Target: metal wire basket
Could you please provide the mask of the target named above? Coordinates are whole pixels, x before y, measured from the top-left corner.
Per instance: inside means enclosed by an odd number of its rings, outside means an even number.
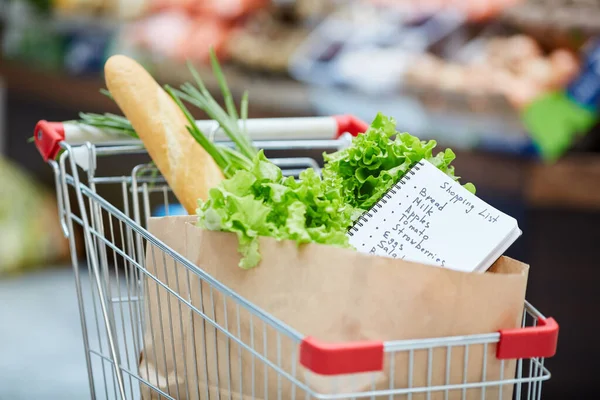
[[[555,353],[558,327],[553,318],[546,318],[527,302],[524,306],[523,328],[470,336],[378,342],[327,344],[303,335],[252,304],[182,257],[177,249],[164,244],[146,230],[148,218],[160,212],[166,215],[177,213],[174,197],[165,181],[152,165],[141,143],[116,137],[90,127],[41,121],[36,128],[35,139],[39,150],[54,171],[61,224],[70,245],[91,394],[91,398],[124,399],[152,398],[181,399],[243,398],[267,398],[274,393],[278,399],[314,398],[321,399],[371,398],[402,399],[507,399],[540,399],[543,382],[551,377],[543,361]],[[350,142],[346,133],[355,134],[365,126],[352,117],[249,120],[249,130],[258,147],[283,156],[271,158],[290,176],[307,167],[319,168],[320,161],[310,154],[342,148]],[[194,343],[177,343],[173,338],[189,326],[188,320],[199,317],[203,323],[203,348],[196,348]],[[190,285],[201,285],[210,300],[198,308],[185,294]],[[210,362],[198,363],[216,357],[217,341],[225,338],[228,364],[212,368]],[[149,357],[173,366],[174,373],[162,376],[147,366]],[[398,371],[405,371],[403,382],[390,381],[386,388],[376,384],[378,373],[398,376]],[[153,315],[142,301],[149,292],[158,303],[159,315]],[[212,131],[216,140],[220,140],[219,127],[211,121],[198,121],[206,131]],[[501,363],[500,376],[491,376],[486,370],[492,361]],[[249,332],[240,332],[240,316],[253,320]],[[504,363],[516,363],[516,376],[504,376]],[[241,368],[242,354],[253,356],[250,368]],[[185,346],[191,346],[200,357],[184,358]],[[474,367],[482,378],[472,382],[466,378]],[[174,268],[177,282],[169,282],[165,270]],[[453,359],[463,360],[459,370],[449,368]],[[83,242],[76,240],[77,226],[83,229]],[[78,247],[82,243],[86,260],[79,260]],[[184,375],[178,375],[177,363],[184,364]],[[165,321],[166,316],[170,324],[155,324],[152,319]],[[144,354],[147,348],[154,348],[154,354]],[[273,342],[277,351],[267,353]],[[146,257],[153,257],[151,270]],[[227,315],[227,310],[235,310],[233,315]]]

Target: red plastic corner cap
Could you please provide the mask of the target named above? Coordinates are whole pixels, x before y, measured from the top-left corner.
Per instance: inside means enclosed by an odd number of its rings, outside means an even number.
[[[368,124],[354,116],[350,115],[339,115],[333,117],[336,121],[338,129],[336,136],[337,138],[345,133],[349,133],[354,136],[366,132],[368,128]]]
[[[60,142],[64,141],[65,137],[64,127],[62,123],[58,122],[50,122],[43,120],[37,123],[34,132],[34,140],[37,147],[45,162],[51,159],[55,159],[60,149]]]
[[[553,318],[542,319],[540,318],[537,326],[517,329],[500,330],[500,340],[497,347],[497,359],[524,359],[538,357],[548,358],[555,356],[558,339],[559,326]]]
[[[383,370],[384,356],[384,347],[383,342],[364,342],[337,344],[330,344],[319,341],[311,337],[306,337],[300,345],[300,363],[311,371],[321,375],[337,375],[358,373],[379,371]]]

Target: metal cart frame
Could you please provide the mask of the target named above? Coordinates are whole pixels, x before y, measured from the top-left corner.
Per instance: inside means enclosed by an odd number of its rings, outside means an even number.
[[[87,127],[42,121],[36,127],[34,136],[37,147],[54,172],[60,221],[65,237],[69,239],[91,394],[92,398],[135,399],[144,394],[152,398],[176,399],[241,398],[234,393],[248,393],[247,398],[267,398],[268,379],[275,379],[278,385],[277,398],[336,399],[348,398],[429,399],[505,398],[514,391],[515,399],[541,399],[543,382],[551,378],[543,360],[554,355],[559,327],[554,319],[545,317],[527,302],[524,307],[522,328],[469,336],[395,341],[330,344],[305,336],[258,308],[194,265],[146,230],[146,223],[158,203],[166,215],[172,214],[174,198],[165,181],[149,162],[145,150],[139,142]],[[202,317],[208,330],[227,338],[227,349],[231,363],[244,352],[252,355],[252,370],[250,378],[230,366],[225,377],[217,373],[217,393],[202,385],[201,366],[186,365],[186,370],[196,370],[195,374],[161,376],[144,365],[144,352],[148,340],[159,341],[151,346],[165,354],[152,354],[154,358],[186,363],[191,361],[175,356],[184,350],[174,347],[173,332],[183,331],[184,318]],[[337,150],[349,143],[348,135],[364,131],[365,124],[351,117],[293,118],[296,131],[313,132],[309,139],[282,138],[290,124],[290,119],[248,120],[255,133],[255,145],[268,151],[290,152]],[[175,268],[186,283],[199,282],[209,288],[211,302],[198,309],[176,286],[146,269],[145,256],[164,268]],[[162,293],[164,303],[159,305],[160,314],[167,313],[171,323],[148,336],[143,329],[154,316],[146,311],[142,300],[149,289]],[[307,167],[320,168],[313,156],[271,158],[290,176]],[[238,326],[230,326],[216,315],[213,295],[237,309]],[[468,359],[476,349],[483,349],[482,379],[476,382],[467,381],[467,368],[473,368]],[[393,379],[385,389],[376,385],[376,374],[384,370],[392,377],[400,369],[406,370],[407,385],[395,385]],[[493,349],[502,366],[500,376],[487,377],[488,349]],[[450,379],[450,361],[453,356],[464,358],[462,380],[455,382]],[[244,339],[239,331],[239,315],[245,313],[252,319],[251,340]],[[112,156],[131,161],[131,172],[116,172]],[[211,121],[197,121],[218,140],[220,128]],[[423,362],[427,372],[420,383],[413,380],[417,362]],[[446,363],[445,376],[432,376],[433,363]],[[515,362],[516,376],[503,376],[505,362]],[[283,348],[292,349],[290,365],[283,365],[281,352]],[[277,354],[266,354],[267,340],[277,340]],[[262,369],[264,381],[257,382],[254,373]],[[84,296],[83,285],[90,285],[91,296]],[[167,392],[159,387],[161,380],[166,380]],[[323,390],[324,376],[329,389]],[[169,380],[184,384],[171,386]],[[196,349],[208,353],[210,349]]]

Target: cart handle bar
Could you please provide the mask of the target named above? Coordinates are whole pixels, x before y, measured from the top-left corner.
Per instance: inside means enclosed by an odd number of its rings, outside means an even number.
[[[384,342],[378,341],[364,341],[351,343],[333,344],[320,341],[312,337],[305,337],[300,345],[300,363],[312,372],[322,375],[338,375],[380,371],[384,370],[384,362],[386,350]],[[559,327],[554,318],[543,318],[539,317],[537,322],[537,326],[513,329],[500,330],[491,343],[497,342],[496,358],[500,360],[537,358],[537,357],[548,358],[553,357],[556,352]],[[429,342],[427,348],[436,347]]]
[[[284,140],[335,139],[346,133],[355,136],[366,131],[369,127],[366,123],[351,115],[338,115],[336,116],[285,118],[259,118],[246,120],[245,125],[249,135],[254,140]],[[50,122],[43,120],[36,124],[34,135],[35,144],[45,161],[56,159],[59,152],[61,142],[65,142],[71,145],[80,145],[89,142],[95,144],[113,144],[133,141],[139,144],[139,140],[113,130],[96,128],[79,123],[67,122]],[[227,137],[216,121],[212,120],[200,120],[195,123],[206,135],[212,137],[216,140],[227,140]]]

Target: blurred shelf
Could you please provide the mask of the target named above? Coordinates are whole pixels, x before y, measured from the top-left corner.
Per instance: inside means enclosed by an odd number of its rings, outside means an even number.
[[[460,171],[465,181],[475,182],[477,187],[483,192],[508,198],[513,197],[522,199],[529,208],[540,208],[574,210],[588,212],[600,212],[600,154],[579,154],[567,156],[554,164],[545,164],[535,160],[528,160],[504,155],[481,152],[457,152],[456,170]]]
[[[484,152],[456,151],[456,159],[453,163],[461,178],[461,182],[473,182],[480,192],[486,192],[490,194],[510,198],[523,198],[524,194],[523,189],[526,185],[529,167],[532,162],[526,159],[507,155]]]
[[[75,77],[55,72],[45,71],[25,66],[21,63],[13,62],[0,59],[0,75],[3,79],[7,90],[16,94],[21,97],[26,97],[33,100],[53,104],[58,104],[62,107],[82,111],[98,111],[115,112],[119,109],[112,101],[99,93],[100,89],[105,87],[104,83],[99,77]]]
[[[261,114],[266,113],[282,116],[305,116],[314,115],[309,89],[303,84],[284,76],[245,71],[237,67],[224,65],[223,71],[233,95],[237,99],[241,98],[245,90],[249,92],[250,109],[259,109]],[[153,75],[162,83],[175,85],[194,80],[185,65],[168,62],[161,63],[157,62],[153,67]],[[195,66],[205,83],[208,89],[216,95],[219,91],[219,86],[210,68],[206,66]]]
[[[600,210],[600,154],[592,154],[588,155],[575,155],[567,157],[552,165],[543,165],[535,163],[530,166],[529,171],[528,184],[525,188],[526,198],[530,204],[537,207],[572,208],[583,210],[596,211]]]
[[[501,17],[503,21],[511,22],[523,26],[530,26],[552,28],[565,31],[577,31],[591,35],[596,34],[600,31],[600,9],[596,0],[526,0],[517,5],[507,8],[503,13]]]
[[[97,76],[81,77],[72,76],[65,73],[51,72],[23,65],[23,63],[4,60],[0,59],[0,75],[5,81],[8,90],[38,101],[47,102],[78,111],[99,112],[118,112],[116,105],[98,92],[106,86],[103,79]],[[223,70],[234,95],[238,100],[246,89],[250,94],[250,113],[256,116],[300,116],[313,114],[308,92],[303,85],[286,78],[244,73],[235,68],[228,67]],[[176,86],[193,78],[185,66],[164,63],[152,66],[152,73],[160,83]],[[218,90],[218,84],[208,69],[198,68],[208,88],[215,94]]]

